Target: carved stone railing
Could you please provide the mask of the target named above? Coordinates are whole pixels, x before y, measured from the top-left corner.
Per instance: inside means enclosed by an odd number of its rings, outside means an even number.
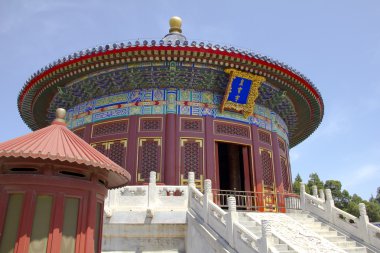
[[[206,224],[219,235],[227,241],[229,245],[237,251],[242,253],[261,252],[266,253],[270,252],[275,253],[276,251],[273,246],[273,241],[269,221],[263,224],[262,227],[263,232],[262,237],[259,238],[238,222],[238,216],[236,208],[236,201],[235,197],[228,197],[228,211],[223,210],[215,203],[213,201],[211,186],[211,180],[204,180],[204,192],[203,194],[196,188],[193,179],[193,173],[189,172],[189,185],[188,183],[189,191],[189,208]]]
[[[373,225],[369,221],[364,203],[360,203],[359,206],[360,216],[356,217],[346,212],[335,207],[334,201],[330,189],[325,189],[325,194],[320,189],[319,194],[315,185],[312,189],[313,195],[310,195],[305,192],[305,185],[301,183],[300,195],[301,205],[301,209],[311,212],[350,234],[362,240],[372,246],[380,250],[380,228]]]
[[[234,234],[234,241],[239,243],[235,243],[235,248],[237,252],[247,252],[252,250],[253,249],[255,251],[260,252],[261,245],[260,244],[260,238],[253,234],[245,227],[239,223],[234,223],[234,228],[233,226]]]
[[[156,185],[156,172],[150,172],[150,181],[148,185],[136,186],[128,186],[113,190],[110,190],[106,199],[104,207],[106,217],[111,217],[114,210],[123,211],[141,211],[146,210],[150,217],[155,210],[165,209],[174,210],[187,210],[188,206],[188,186],[176,186]]]

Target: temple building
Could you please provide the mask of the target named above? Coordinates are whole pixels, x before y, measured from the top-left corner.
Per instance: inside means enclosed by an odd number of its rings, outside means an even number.
[[[321,94],[311,81],[296,70],[281,62],[248,50],[204,42],[189,41],[182,32],[182,20],[178,17],[171,17],[169,33],[161,39],[109,44],[79,51],[55,61],[34,74],[27,80],[18,97],[18,108],[23,121],[35,132],[0,144],[0,195],[5,201],[0,202],[0,253],[25,252],[288,252],[380,252],[380,232],[369,225],[365,210],[361,205],[360,218],[352,217],[336,208],[330,191],[320,192],[313,188],[313,196],[306,193],[302,187],[300,196],[293,194],[289,149],[303,141],[317,129],[323,118],[324,106]],[[36,210],[28,215],[27,210]]]
[[[60,108],[56,112],[56,118],[51,125],[28,134],[0,144],[0,253],[15,253],[67,252],[99,252],[101,247],[101,235],[104,201],[107,195],[107,189],[117,188],[126,185],[130,178],[128,172],[94,149],[67,128],[64,120],[66,111]]]
[[[148,183],[149,171],[157,172],[157,182],[169,185],[186,185],[188,171],[195,171],[195,180],[201,190],[203,179],[210,178],[215,189],[263,192],[291,192],[291,167],[289,161],[289,149],[307,138],[319,125],[323,117],[323,103],[321,95],[311,81],[285,64],[245,50],[202,42],[189,42],[182,32],[180,18],[173,17],[170,21],[170,31],[162,40],[140,41],[101,46],[77,52],[56,61],[35,74],[27,81],[18,98],[18,105],[21,117],[33,131],[46,126],[53,120],[56,108],[67,108],[67,127],[131,174],[131,185]]]

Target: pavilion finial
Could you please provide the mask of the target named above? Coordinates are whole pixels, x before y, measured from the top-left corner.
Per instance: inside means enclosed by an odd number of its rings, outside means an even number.
[[[174,17],[171,17],[169,21],[170,27],[169,33],[182,33],[182,29],[181,28],[182,24],[182,20],[181,18],[177,16],[172,16]]]
[[[56,122],[60,122],[65,123],[66,110],[62,108],[58,108],[57,110],[56,108],[56,119],[54,121]]]

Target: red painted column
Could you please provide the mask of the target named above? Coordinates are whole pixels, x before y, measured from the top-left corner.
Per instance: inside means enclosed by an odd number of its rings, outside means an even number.
[[[92,132],[92,128],[93,124],[86,124],[85,126],[84,133],[84,137],[83,139],[88,143],[90,143]]]
[[[168,185],[175,185],[176,183],[176,170],[178,170],[177,166],[176,165],[176,154],[175,156],[176,150],[176,115],[174,114],[167,114],[166,116],[165,139],[164,144],[165,142],[165,152],[164,169],[163,173],[164,173],[163,179],[164,177],[164,183]]]
[[[218,143],[216,142],[214,142],[215,158],[215,182],[213,182],[213,188],[216,189],[220,189],[220,182],[219,165],[219,154]]]
[[[244,190],[248,192],[253,191],[254,191],[251,184],[251,178],[249,158],[249,149],[247,146],[243,146],[242,149],[243,164],[244,172]],[[249,196],[247,199],[246,206],[247,204],[247,210],[251,210],[252,208],[252,200]]]
[[[91,196],[91,192],[87,192],[87,194],[83,195],[80,201],[79,210],[78,208],[77,227],[77,233],[76,237],[75,248],[77,253],[84,252],[86,252],[87,235],[88,223],[90,218],[88,214],[86,214],[91,212],[91,210],[89,204]]]
[[[247,146],[243,146],[242,149],[243,162],[244,174],[244,185],[245,191],[252,191],[250,176],[249,159],[248,148]]]
[[[30,236],[33,220],[35,200],[33,195],[34,195],[32,191],[27,191],[25,194],[25,199],[24,199],[22,215],[21,214],[18,233],[18,241],[15,248],[15,253],[21,253],[28,252],[28,248],[30,239]]]
[[[55,214],[53,221],[52,227],[53,229],[52,233],[51,240],[48,241],[48,247],[47,252],[56,253],[60,253],[60,246],[62,235],[63,218],[64,212],[64,194],[62,193],[58,193],[55,198],[54,203],[55,203],[54,208],[52,213]],[[50,235],[49,238],[50,240]]]
[[[279,148],[278,137],[276,133],[272,132],[271,136],[272,140],[273,158],[274,164],[275,180],[276,190],[278,194],[277,195],[277,203],[279,212],[285,212],[285,202],[283,193],[284,193],[283,183],[283,179],[281,169],[280,150]]]
[[[293,192],[293,187],[292,176],[291,167],[290,160],[289,151],[289,147],[286,143],[285,145],[286,155],[288,170],[288,175],[287,175],[289,179],[290,189],[290,190],[288,191]]]
[[[97,242],[98,246],[98,252],[102,252],[102,241],[103,229],[103,225],[104,219],[103,221],[104,213],[104,200],[102,200],[100,201],[97,197],[97,203],[95,204],[101,203],[100,214],[100,216],[99,236],[98,235],[99,241]]]
[[[215,164],[215,159],[217,159],[217,157],[215,157],[215,147],[216,147],[213,134],[213,120],[211,117],[207,116],[205,118],[204,116],[205,124],[205,164],[206,168],[205,172],[204,179],[211,179],[214,186],[213,188],[216,188],[214,187],[220,184],[217,180]]]
[[[96,196],[96,190],[91,190],[93,191],[89,192],[89,197],[87,205],[88,209],[87,212],[83,212],[84,216],[87,220],[86,228],[85,245],[85,251],[83,252],[94,252],[94,235],[96,223],[96,205],[97,201]]]
[[[127,146],[127,157],[125,169],[131,174],[131,179],[130,184],[136,184],[137,182],[137,167],[136,169],[137,163],[137,155],[138,145],[137,141],[138,121],[138,117],[134,115],[134,116],[129,117],[128,137]]]
[[[253,150],[253,154],[254,166],[252,173],[254,173],[255,177],[255,189],[257,200],[256,206],[260,207],[259,208],[258,211],[264,211],[263,192],[263,174],[261,162],[260,152],[259,147],[259,143],[257,129],[258,127],[253,125],[251,129],[252,131],[253,147],[252,145]]]
[[[0,243],[2,238],[3,233],[3,229],[5,222],[5,217],[7,209],[8,199],[9,196],[2,186],[0,184],[0,200],[1,198],[0,205]]]

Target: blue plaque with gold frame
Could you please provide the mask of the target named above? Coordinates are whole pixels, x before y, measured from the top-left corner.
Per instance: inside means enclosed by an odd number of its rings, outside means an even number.
[[[240,71],[233,69],[227,69],[224,71],[230,75],[229,82],[227,86],[225,94],[221,106],[221,112],[223,113],[224,110],[231,110],[237,112],[242,113],[245,118],[253,114],[255,102],[255,99],[259,96],[258,90],[262,83],[266,80],[264,77]]]

